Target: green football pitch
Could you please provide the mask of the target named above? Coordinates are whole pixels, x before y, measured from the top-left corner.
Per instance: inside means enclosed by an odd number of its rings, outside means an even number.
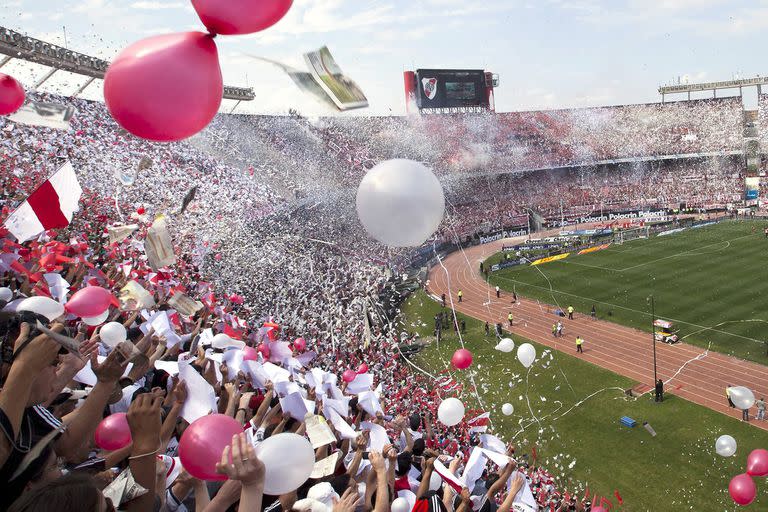
[[[720,223],[664,236],[655,236],[612,245],[608,249],[583,255],[571,255],[567,259],[540,265],[514,267],[490,274],[490,283],[523,296],[565,308],[571,304],[578,314],[588,314],[594,304],[600,318],[651,332],[651,296],[654,297],[656,317],[674,322],[680,338],[688,343],[761,363],[768,363],[768,266],[768,241],[763,233],[768,221],[725,221]],[[500,259],[497,255],[488,261]]]

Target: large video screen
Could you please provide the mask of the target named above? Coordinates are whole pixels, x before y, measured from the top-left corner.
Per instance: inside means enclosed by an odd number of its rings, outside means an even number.
[[[481,70],[450,70],[418,69],[416,73],[417,103],[419,108],[482,107],[489,107],[485,83],[485,72]]]

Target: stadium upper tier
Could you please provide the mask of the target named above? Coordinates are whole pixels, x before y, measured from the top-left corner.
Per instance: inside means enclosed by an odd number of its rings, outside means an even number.
[[[724,98],[660,104],[479,115],[439,115],[400,117],[328,117],[316,119],[220,115],[205,136],[213,138],[225,134],[228,144],[247,154],[251,144],[279,145],[284,155],[308,150],[322,152],[335,162],[324,163],[348,172],[369,168],[380,160],[397,157],[417,159],[428,163],[441,175],[472,172],[494,173],[588,165],[614,161],[698,154],[736,154],[743,149],[743,120],[741,98]]]
[[[690,206],[719,207],[738,201],[743,193],[742,161],[740,157],[741,105],[737,99],[709,100],[667,104],[475,116],[375,117],[345,117],[310,119],[297,116],[219,115],[203,133],[187,141],[169,144],[151,143],[132,136],[119,128],[101,103],[37,95],[33,98],[70,102],[78,109],[68,131],[15,124],[0,116],[0,178],[5,189],[17,188],[27,192],[64,159],[72,160],[84,187],[114,200],[126,218],[141,204],[147,204],[147,214],[177,212],[186,193],[197,185],[196,197],[177,232],[201,252],[222,233],[244,229],[249,221],[298,204],[317,214],[321,201],[337,213],[333,230],[354,218],[354,191],[365,169],[383,159],[397,157],[424,160],[440,175],[446,191],[447,213],[443,236],[466,236],[504,226],[525,223],[528,208],[554,218],[578,216],[593,211],[639,207],[677,207],[682,201]],[[354,221],[356,236],[338,237],[359,250],[366,238]],[[718,157],[665,158],[683,155],[712,153]],[[135,175],[134,184],[120,186],[119,174],[130,181]],[[151,167],[139,170],[140,160],[150,159]],[[622,158],[630,162],[597,164]],[[319,231],[330,234],[327,225]]]

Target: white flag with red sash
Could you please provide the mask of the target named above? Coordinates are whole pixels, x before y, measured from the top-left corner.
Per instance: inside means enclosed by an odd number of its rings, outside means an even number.
[[[73,215],[78,209],[78,204],[82,191],[71,163],[67,162],[52,176],[37,188],[5,221],[4,227],[14,235],[20,243],[35,237],[45,230],[63,228],[69,225]]]

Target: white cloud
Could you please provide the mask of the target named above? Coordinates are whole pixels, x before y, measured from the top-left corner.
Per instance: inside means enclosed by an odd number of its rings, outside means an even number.
[[[188,4],[183,3],[179,2],[169,2],[147,1],[138,1],[131,4],[130,7],[134,9],[153,10],[176,9],[181,9],[186,8]]]

